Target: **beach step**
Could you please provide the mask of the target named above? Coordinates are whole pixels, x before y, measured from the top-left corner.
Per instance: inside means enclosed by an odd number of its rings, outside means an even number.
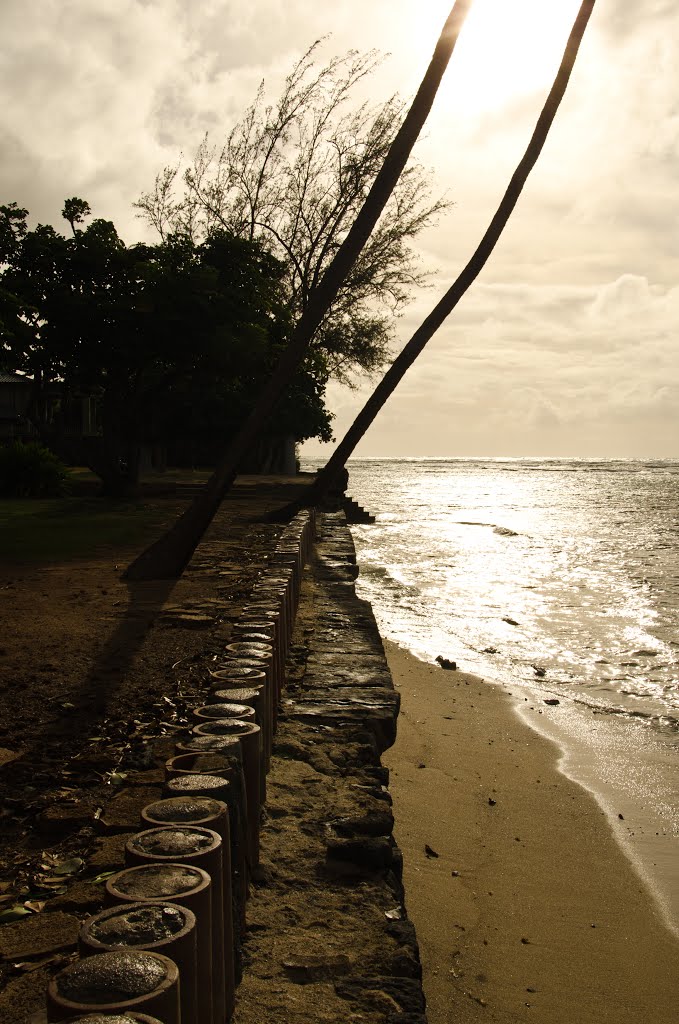
[[[373,524],[376,518],[348,495],[343,500],[343,509],[345,513],[348,524]]]

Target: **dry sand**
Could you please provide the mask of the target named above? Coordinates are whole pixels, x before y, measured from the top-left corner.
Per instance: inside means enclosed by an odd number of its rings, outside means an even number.
[[[390,768],[397,840],[404,853],[407,908],[419,935],[430,1024],[532,1021],[536,1024],[675,1024],[679,1019],[679,942],[665,925],[650,894],[617,843],[608,821],[592,796],[557,771],[559,749],[521,722],[506,691],[479,678],[425,664],[393,644],[387,644],[388,661],[403,702],[396,745],[382,757]]]

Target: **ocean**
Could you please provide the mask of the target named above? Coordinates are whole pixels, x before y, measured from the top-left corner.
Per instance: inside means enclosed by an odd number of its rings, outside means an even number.
[[[358,592],[371,602],[382,634],[430,663],[439,655],[509,690],[524,721],[559,745],[561,771],[594,793],[621,844],[649,885],[669,924],[679,932],[679,460],[411,458],[350,460],[348,492],[377,517],[375,524],[352,527],[360,570]],[[307,458],[304,469],[319,464]]]

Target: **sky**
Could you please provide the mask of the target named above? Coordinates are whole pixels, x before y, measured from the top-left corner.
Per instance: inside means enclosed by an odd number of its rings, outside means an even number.
[[[575,70],[545,149],[495,252],[477,281],[410,370],[356,451],[361,456],[493,456],[679,457],[679,60],[679,6],[672,0],[598,0]],[[0,6],[0,203],[19,202],[37,220],[68,229],[58,216],[66,196],[85,197],[96,215],[111,219],[128,242],[152,237],[131,206],[164,166],[193,151],[206,130],[215,141],[226,136],[264,79],[268,95],[275,97],[285,74],[313,41],[324,36],[323,55],[376,48],[389,55],[370,81],[372,99],[414,94],[451,4],[447,0],[334,0],[248,0],[4,0]],[[578,6],[577,0],[476,0],[415,155],[431,172],[434,189],[452,201],[451,211],[417,240],[423,265],[432,271],[429,288],[419,291],[394,327],[394,352],[401,347],[463,268],[484,232],[533,130]],[[369,393],[370,383],[358,381],[355,390],[331,384],[328,395],[338,441]],[[302,451],[321,460],[333,447],[309,441]]]

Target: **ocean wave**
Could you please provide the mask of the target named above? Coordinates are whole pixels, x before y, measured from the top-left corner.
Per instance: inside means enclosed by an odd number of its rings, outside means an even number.
[[[363,582],[384,585],[391,590],[406,592],[412,592],[419,593],[419,587],[400,578],[389,571],[388,567],[382,565],[360,562],[360,576]]]
[[[507,537],[514,537],[519,535],[516,531],[510,528],[487,522],[470,520],[459,520],[455,522],[458,525],[483,527],[485,528],[492,529],[495,534]]]
[[[350,463],[351,487],[358,500],[386,519],[355,534],[361,575],[377,609],[382,603],[386,623],[395,618],[429,647],[459,621],[465,622],[464,636],[475,671],[523,674],[523,665],[541,664],[550,672],[568,673],[571,685],[599,693],[607,705],[638,704],[662,717],[676,689],[677,623],[679,591],[676,581],[676,521],[678,460],[525,459],[431,460],[406,459]],[[508,611],[522,627],[511,631],[500,621]],[[499,651],[491,658],[483,651],[491,646]],[[481,528],[462,532],[461,525]]]
[[[611,716],[619,719],[640,723],[638,724],[666,733],[679,734],[679,717],[667,712],[649,711],[627,707],[617,704],[600,701],[594,698],[575,696],[555,690],[548,691],[563,701],[569,701],[588,710],[593,714]]]

